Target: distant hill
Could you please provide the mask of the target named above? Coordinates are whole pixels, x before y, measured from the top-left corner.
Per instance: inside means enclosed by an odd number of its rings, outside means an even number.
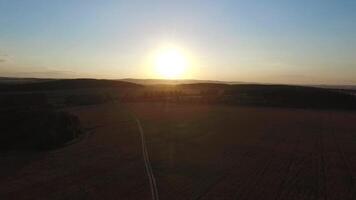
[[[172,85],[186,84],[203,83],[207,83],[226,84],[242,84],[245,82],[228,82],[222,81],[206,80],[202,80],[186,79],[176,80],[158,79],[136,79],[128,78],[126,79],[119,79],[117,80],[124,81],[138,84],[147,85],[167,85],[165,84]]]
[[[145,90],[135,91],[132,93],[125,93],[125,101],[152,101],[153,99],[157,101],[171,99],[180,99],[180,101],[194,101],[197,103],[219,103],[237,105],[268,106],[315,109],[333,109],[356,110],[356,95],[351,90],[341,89],[330,89],[318,87],[297,86],[285,85],[246,84],[228,84],[224,82],[216,81],[201,82],[198,80],[173,80],[133,79],[111,80],[87,79],[64,79],[60,80],[52,79],[26,79],[25,81],[6,83],[0,83],[0,92],[4,92],[4,96],[9,92],[55,91],[66,90],[107,88],[134,89],[146,88]],[[75,97],[74,101],[82,101],[86,99],[91,99],[87,96]],[[35,101],[40,101],[42,97],[34,97]],[[26,97],[21,97],[21,102]]]
[[[0,77],[0,84],[17,84],[30,83],[41,82],[45,82],[54,80],[56,79],[49,79],[33,78],[23,78],[7,77]]]
[[[250,82],[234,81],[223,81],[207,80],[185,79],[178,80],[156,79],[142,79],[128,78],[123,79],[115,79],[111,81],[120,81],[138,84],[143,85],[172,85],[195,84],[206,84],[204,83],[213,84],[227,84],[231,85],[242,84],[253,84],[268,85],[272,85],[265,83]],[[14,84],[33,83],[53,81],[60,80],[99,80],[97,79],[60,79],[38,78],[28,78],[6,77],[0,77],[0,84]],[[307,87],[309,86],[313,87],[333,89],[352,90],[356,90],[356,85],[302,85]],[[112,80],[110,79],[101,79],[104,80]]]
[[[234,85],[224,84],[202,83],[196,84],[184,84],[177,86],[183,89],[188,89],[200,91],[201,94],[209,97],[208,99],[213,102],[220,102],[232,104],[245,105],[269,106],[284,107],[322,109],[345,109],[356,110],[356,96],[338,89],[331,89],[312,87],[301,86],[279,85],[246,84],[238,84]]]
[[[232,88],[234,85],[232,84],[227,84],[222,82],[220,83],[194,83],[182,84],[176,85],[180,88],[185,89],[196,89],[200,90],[209,89],[225,89]],[[236,85],[234,86],[242,85],[244,84],[234,84]]]
[[[129,88],[133,89],[136,88],[140,88],[143,86],[133,83],[126,82],[122,81],[110,80],[87,79],[64,79],[62,80],[56,80],[40,81],[27,83],[11,84],[0,84],[0,91],[35,91],[58,90],[79,89],[92,88]]]
[[[349,90],[356,90],[356,85],[313,85],[311,86],[322,88],[336,89]]]

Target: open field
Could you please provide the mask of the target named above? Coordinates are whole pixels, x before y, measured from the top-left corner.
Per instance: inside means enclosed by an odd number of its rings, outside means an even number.
[[[45,152],[12,152],[4,153],[0,160],[1,164],[0,199],[118,199],[118,197],[124,197],[128,199],[144,199],[150,195],[141,155],[139,135],[136,125],[127,115],[113,105],[105,105],[103,106],[84,106],[68,109],[79,116],[87,130],[87,135],[76,143],[56,150]]]
[[[356,127],[353,123],[356,116],[348,113],[313,112],[309,111],[260,108],[249,108],[221,106],[204,106],[155,105],[139,104],[132,107],[138,113],[151,140],[151,155],[157,176],[162,199],[355,199],[355,189],[354,185],[356,157],[355,145]]]
[[[109,104],[65,108],[79,117],[87,131],[87,135],[75,144],[47,152],[13,152],[3,153],[0,159],[0,199],[150,199],[150,191],[142,157],[139,130],[130,112],[135,113],[141,122],[146,136],[148,151],[155,176],[157,181],[160,199],[346,199],[355,199],[356,153],[356,114],[352,112],[330,111],[312,111],[293,109],[215,105],[207,105],[156,103]]]

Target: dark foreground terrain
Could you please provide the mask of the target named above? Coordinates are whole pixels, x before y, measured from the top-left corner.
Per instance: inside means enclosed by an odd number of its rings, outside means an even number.
[[[85,127],[89,130],[85,138],[75,144],[55,150],[42,152],[7,152],[0,156],[0,199],[150,199],[150,192],[147,177],[144,170],[138,128],[129,112],[134,112],[140,118],[145,132],[153,169],[157,180],[160,199],[346,199],[355,199],[356,151],[356,115],[348,112],[311,111],[292,109],[241,107],[214,105],[183,105],[168,103],[132,103],[124,105],[113,103],[98,105],[74,107],[66,109],[79,117]]]
[[[278,85],[244,85],[208,84],[164,85],[146,86],[122,82],[83,79],[79,80],[44,80],[27,83],[0,85],[1,122],[0,183],[0,199],[10,200],[67,199],[151,199],[149,180],[145,170],[138,120],[142,126],[160,199],[180,200],[185,199],[205,200],[212,199],[270,199],[274,200],[295,199],[356,200],[356,103],[354,91]]]

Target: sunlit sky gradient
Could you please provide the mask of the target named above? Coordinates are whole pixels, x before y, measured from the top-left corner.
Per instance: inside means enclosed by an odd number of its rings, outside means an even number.
[[[172,44],[182,49],[190,56],[191,73],[182,78],[259,82],[310,84],[356,84],[356,0],[257,0],[241,1],[203,0],[151,1],[86,0],[0,0],[0,76],[43,77],[62,77],[66,78],[79,77],[110,78],[158,78],[150,69],[149,58],[151,54],[163,45]]]

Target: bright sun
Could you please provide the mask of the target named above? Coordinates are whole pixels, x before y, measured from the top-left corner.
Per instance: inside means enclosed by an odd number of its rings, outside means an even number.
[[[186,58],[183,53],[179,50],[174,48],[168,48],[170,49],[165,49],[158,52],[155,58],[155,69],[157,74],[161,77],[167,79],[177,79],[182,78],[186,71],[188,63]]]

